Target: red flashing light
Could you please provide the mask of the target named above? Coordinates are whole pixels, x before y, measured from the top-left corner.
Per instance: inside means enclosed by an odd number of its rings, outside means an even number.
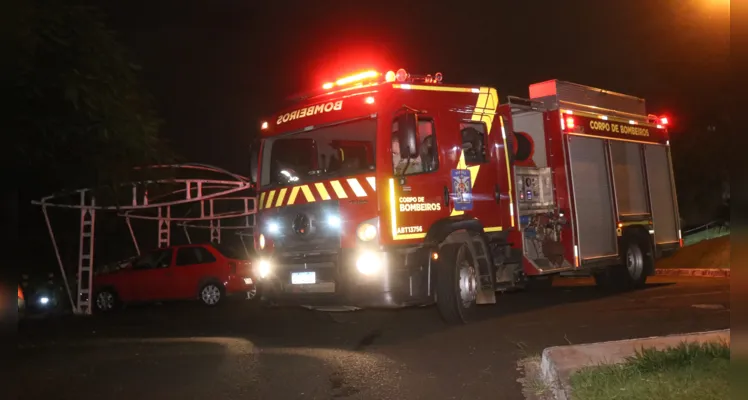
[[[569,131],[570,130],[574,129],[575,125],[574,118],[572,117],[567,117],[566,120],[566,127]]]
[[[660,120],[660,124],[663,125],[668,125],[669,121],[667,117],[661,117]]]
[[[352,75],[338,79],[335,83],[337,86],[341,86],[360,81],[367,79],[375,78],[380,75],[377,71],[371,70],[367,71]]]
[[[396,76],[395,72],[390,70],[386,73],[385,78],[386,82],[393,82],[396,80]]]
[[[329,82],[324,84],[323,87],[324,90],[329,90],[336,86],[344,86],[349,84],[358,82],[379,77],[381,74],[374,70],[368,70],[352,75],[340,78],[334,82]]]
[[[267,121],[263,121],[261,125],[261,130],[265,130],[268,129],[269,125]]]
[[[370,105],[375,103],[375,98],[371,96],[365,98],[365,103]]]
[[[407,80],[408,76],[408,74],[406,70],[402,68],[398,70],[396,74],[396,80],[399,82],[404,82]]]

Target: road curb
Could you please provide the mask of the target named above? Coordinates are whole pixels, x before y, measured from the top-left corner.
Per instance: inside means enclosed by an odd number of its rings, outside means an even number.
[[[678,345],[683,342],[712,342],[719,341],[730,342],[730,329],[724,330],[635,339],[545,348],[542,354],[540,369],[540,378],[549,389],[556,400],[567,400],[572,399],[569,378],[573,373],[585,367],[603,364],[614,364],[623,362],[643,347],[661,350]]]
[[[683,268],[663,268],[659,269],[656,269],[656,275],[663,276],[680,276],[703,277],[730,278],[730,269],[704,268],[695,268],[691,269]]]

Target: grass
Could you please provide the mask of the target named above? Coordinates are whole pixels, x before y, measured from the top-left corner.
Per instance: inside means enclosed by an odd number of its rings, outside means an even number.
[[[643,399],[672,400],[695,400],[726,399],[730,398],[729,374],[730,360],[730,347],[723,343],[684,343],[679,346],[662,351],[647,349],[642,350],[622,364],[587,367],[572,375],[570,381],[573,400],[638,400]]]
[[[715,239],[705,240],[695,244],[681,248],[676,253],[669,257],[659,260],[656,266],[658,268],[715,268],[730,269],[730,236],[726,235]]]

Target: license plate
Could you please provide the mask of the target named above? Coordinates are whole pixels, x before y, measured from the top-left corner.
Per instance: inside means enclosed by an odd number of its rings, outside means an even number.
[[[313,271],[307,271],[305,272],[293,272],[291,275],[291,284],[312,284],[316,283],[316,273]]]

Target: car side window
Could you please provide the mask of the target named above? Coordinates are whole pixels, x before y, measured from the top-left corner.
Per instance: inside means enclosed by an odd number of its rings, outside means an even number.
[[[199,263],[209,263],[216,262],[216,259],[210,251],[203,247],[198,247],[194,249],[196,249],[196,253],[198,257],[199,261]]]
[[[211,263],[216,261],[215,257],[206,249],[202,247],[188,247],[179,249],[177,254],[176,265],[179,266],[194,265],[198,264]]]
[[[484,122],[464,122],[460,124],[460,129],[462,141],[462,147],[467,165],[468,164],[476,164],[488,162],[486,139],[487,139],[487,130]]]
[[[133,264],[133,269],[139,270],[143,270],[159,268],[165,268],[170,266],[173,250],[171,249],[160,249],[151,252],[136,260]]]
[[[400,152],[399,143],[397,139],[398,125],[395,121],[392,127],[392,139],[391,144],[392,152],[393,168],[395,175],[410,175],[429,172],[437,170],[439,164],[436,138],[434,130],[434,124],[433,120],[427,119],[419,119],[418,124],[418,140],[420,140],[420,155],[414,159],[407,160],[400,157]]]

